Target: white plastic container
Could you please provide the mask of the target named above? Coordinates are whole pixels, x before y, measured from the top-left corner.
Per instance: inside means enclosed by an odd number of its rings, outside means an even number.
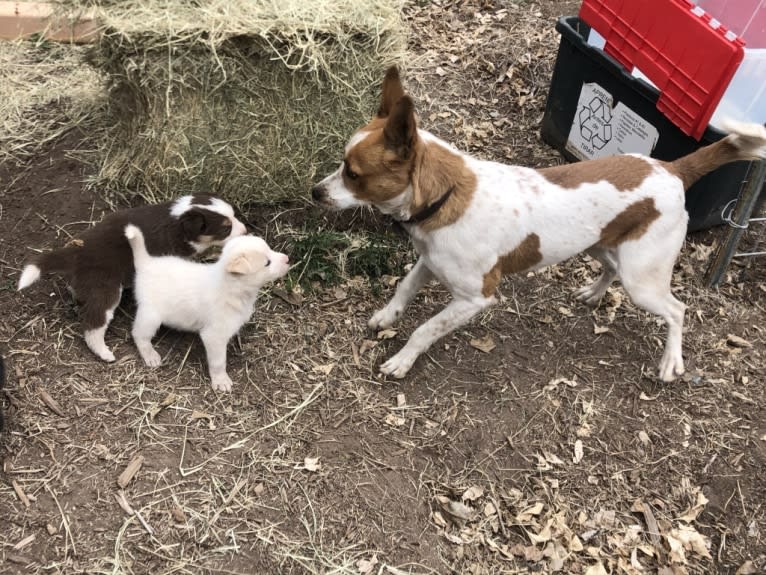
[[[711,119],[710,123],[720,129],[721,120],[728,118],[740,121],[754,122],[762,124],[766,123],[766,49],[746,49],[744,58],[728,86]]]

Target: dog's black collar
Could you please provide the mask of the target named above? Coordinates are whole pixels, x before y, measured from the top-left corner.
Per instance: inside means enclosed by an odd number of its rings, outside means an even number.
[[[398,223],[403,224],[416,224],[421,223],[435,215],[438,211],[447,201],[455,189],[455,186],[451,186],[445,194],[440,197],[437,201],[431,204],[415,214],[413,214],[408,220],[397,220]]]

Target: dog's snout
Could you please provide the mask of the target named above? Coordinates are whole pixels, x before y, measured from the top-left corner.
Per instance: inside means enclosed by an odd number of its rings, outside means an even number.
[[[320,201],[325,198],[324,197],[324,189],[320,184],[313,186],[311,192],[313,201]]]

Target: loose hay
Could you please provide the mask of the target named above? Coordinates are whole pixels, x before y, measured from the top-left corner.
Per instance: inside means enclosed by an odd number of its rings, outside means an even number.
[[[373,110],[383,68],[402,59],[404,40],[400,0],[296,0],[233,3],[223,0],[201,3],[135,0],[122,2],[101,2],[97,9],[106,29],[101,41],[92,51],[90,62],[109,77],[109,115],[96,162],[100,167],[96,182],[107,190],[128,195],[138,193],[150,201],[161,201],[182,193],[213,191],[240,205],[254,202],[282,200],[304,196],[317,175],[336,166],[344,140]]]
[[[99,105],[102,92],[101,80],[96,72],[82,63],[83,48],[79,46],[67,46],[43,41],[37,42],[0,42],[0,161],[20,161],[40,150],[43,145],[57,138],[63,132],[87,120]]]

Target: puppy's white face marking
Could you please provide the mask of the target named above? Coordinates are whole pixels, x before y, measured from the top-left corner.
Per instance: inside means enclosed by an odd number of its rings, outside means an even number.
[[[219,198],[210,198],[208,204],[194,204],[194,196],[188,195],[176,200],[172,205],[170,211],[171,215],[178,218],[193,208],[199,208],[211,211],[220,215],[227,219],[231,225],[231,231],[224,239],[216,239],[211,236],[203,235],[199,237],[199,241],[193,241],[189,244],[194,248],[197,253],[201,253],[211,246],[221,246],[234,237],[245,235],[247,232],[245,225],[236,218],[233,207],[230,204]]]

